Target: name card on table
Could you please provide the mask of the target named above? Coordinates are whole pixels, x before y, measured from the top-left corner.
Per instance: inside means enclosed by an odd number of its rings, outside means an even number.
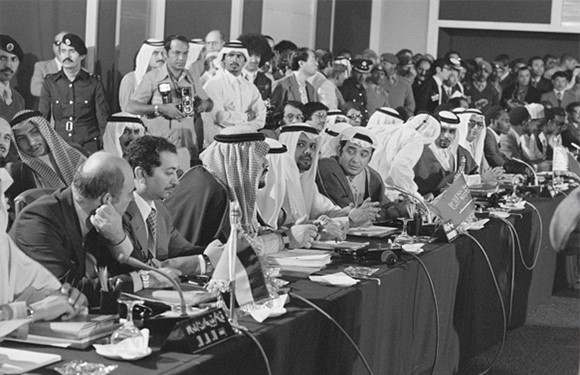
[[[446,225],[445,231],[448,235],[450,241],[457,235],[453,229],[457,227],[469,217],[475,211],[475,206],[468,186],[463,175],[458,175],[454,182],[440,195],[436,198],[433,204],[433,209]]]
[[[213,309],[203,314],[178,322],[174,327],[162,346],[162,351],[171,351],[191,354],[223,341],[235,335],[235,333],[228,320],[226,313],[221,309]]]

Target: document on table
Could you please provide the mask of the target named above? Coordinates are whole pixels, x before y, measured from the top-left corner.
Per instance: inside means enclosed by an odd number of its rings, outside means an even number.
[[[62,359],[60,355],[30,351],[6,348],[0,347],[0,374],[19,374],[26,373],[30,371],[59,361]]]
[[[33,320],[27,319],[18,319],[14,320],[0,321],[0,339],[1,339],[26,324],[30,323]]]

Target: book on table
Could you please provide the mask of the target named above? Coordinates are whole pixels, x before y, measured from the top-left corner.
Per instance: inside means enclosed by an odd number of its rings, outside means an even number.
[[[86,315],[79,315],[69,320],[42,322],[38,322],[32,323],[29,327],[29,334],[39,336],[48,336],[52,338],[57,338],[78,340],[97,335],[104,332],[113,332],[118,326],[117,321],[118,315],[101,315],[90,314]]]
[[[27,373],[38,368],[60,361],[62,359],[60,355],[47,353],[36,352],[24,350],[0,347],[0,374],[18,374]]]

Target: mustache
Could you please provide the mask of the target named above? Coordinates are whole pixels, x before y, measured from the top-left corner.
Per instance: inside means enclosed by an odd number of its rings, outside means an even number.
[[[1,72],[9,72],[14,73],[14,72],[11,68],[7,67],[1,70],[0,71]]]
[[[68,58],[66,58],[62,61],[65,62],[67,61],[72,63],[73,62],[72,59]]]

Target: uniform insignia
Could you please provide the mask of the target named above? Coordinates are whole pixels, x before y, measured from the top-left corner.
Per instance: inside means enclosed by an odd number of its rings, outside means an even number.
[[[71,45],[71,43],[70,39],[66,38],[68,39],[65,39],[65,44],[69,46]]]
[[[6,49],[8,52],[12,52],[14,48],[14,44],[13,43],[9,43],[6,45]]]

